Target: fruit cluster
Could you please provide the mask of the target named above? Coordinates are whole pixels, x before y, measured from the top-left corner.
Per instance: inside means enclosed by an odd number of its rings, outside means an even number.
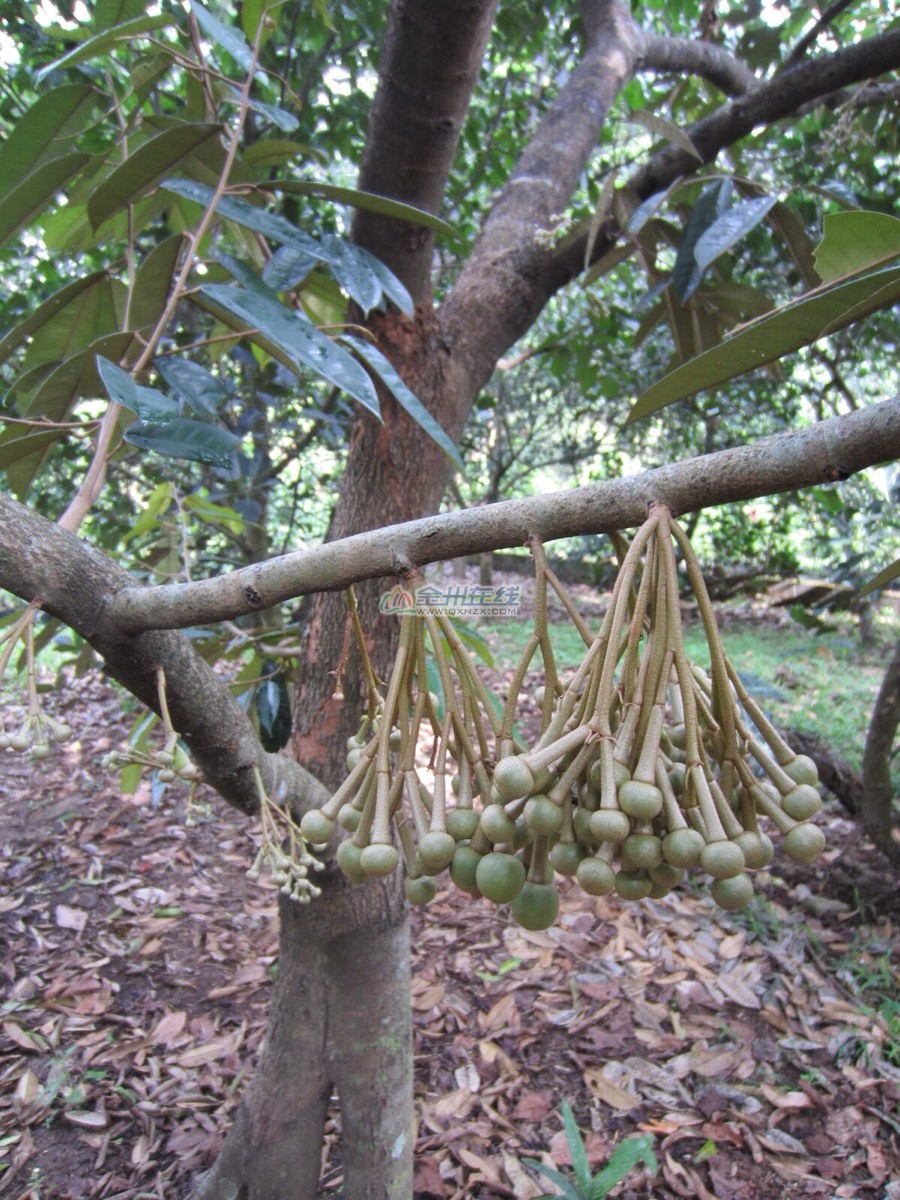
[[[741,909],[754,895],[749,873],[772,861],[773,843],[758,824],[761,816],[783,835],[786,854],[809,863],[824,849],[824,836],[810,819],[820,807],[815,764],[791,751],[747,691],[723,651],[699,565],[685,534],[665,507],[657,504],[625,553],[602,627],[593,637],[536,545],[535,628],[515,671],[502,717],[486,690],[455,627],[445,612],[404,616],[397,655],[385,698],[373,704],[348,752],[349,777],[322,808],[305,813],[299,830],[314,845],[330,842],[337,822],[349,835],[337,848],[337,862],[352,881],[389,874],[405,857],[407,897],[425,903],[436,893],[434,878],[447,868],[458,887],[497,903],[509,903],[514,917],[528,929],[551,925],[559,906],[553,875],[574,876],[586,893],[635,899],[663,896],[693,870],[710,877],[712,898],[725,910]],[[557,675],[547,627],[547,586],[555,590],[585,642],[587,652],[565,686]],[[682,632],[676,545],[701,614],[711,660],[708,673],[688,660]],[[527,747],[515,735],[518,698],[531,662],[540,648],[546,684],[540,691],[541,735]],[[427,687],[426,635],[439,673],[442,697]],[[430,730],[431,752],[427,771],[416,764],[421,732]]]

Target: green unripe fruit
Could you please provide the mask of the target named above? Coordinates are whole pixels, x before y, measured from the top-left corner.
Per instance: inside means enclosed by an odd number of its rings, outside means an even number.
[[[329,842],[334,834],[334,822],[318,809],[313,809],[304,814],[300,823],[300,833],[309,843],[320,844]]]
[[[450,783],[451,783],[451,789],[454,794],[458,796],[461,785],[461,778],[458,772],[452,776]]]
[[[392,845],[376,843],[369,845],[363,849],[360,858],[360,865],[367,875],[378,877],[386,876],[392,873],[398,864],[399,860],[399,854],[396,848]]]
[[[715,879],[711,886],[711,893],[714,900],[719,907],[727,911],[736,911],[745,907],[750,903],[754,893],[753,884],[748,875],[743,872],[731,877]]]
[[[453,857],[450,867],[450,875],[455,885],[462,890],[475,895],[480,895],[476,880],[476,870],[483,856],[469,846],[463,845],[458,845]]]
[[[496,765],[493,776],[493,785],[497,790],[504,802],[509,801],[529,795],[534,789],[534,777],[528,766],[521,757],[510,756],[500,760]]]
[[[602,792],[602,760],[598,758],[591,765],[589,775],[590,783],[598,792]],[[616,787],[620,787],[631,779],[630,769],[622,762],[614,760],[614,776]]]
[[[782,768],[788,776],[798,784],[803,784],[815,787],[818,782],[818,772],[815,762],[806,755],[798,755],[789,763]]]
[[[821,809],[822,803],[818,790],[814,786],[807,784],[798,784],[781,799],[781,807],[788,816],[797,821],[806,821]]]
[[[437,886],[432,878],[425,876],[421,876],[415,879],[407,878],[404,883],[404,891],[407,898],[411,903],[418,905],[426,905],[433,899],[437,891]]]
[[[338,847],[336,854],[336,860],[340,868],[347,878],[356,883],[363,883],[368,877],[366,872],[360,864],[362,850],[349,840],[341,843]]]
[[[592,812],[582,807],[576,807],[573,816],[573,821],[575,836],[578,842],[585,846],[590,847],[597,844],[591,825]]]
[[[495,844],[508,842],[512,841],[515,834],[515,822],[506,812],[502,804],[490,804],[483,810],[480,820],[480,828],[489,841]]]
[[[160,782],[165,783],[169,783],[174,781],[176,777],[176,772],[169,767],[162,767],[157,772],[157,777]],[[44,747],[37,746],[32,749],[32,758],[47,756],[36,753]]]
[[[479,823],[479,814],[472,809],[454,809],[447,813],[445,822],[448,832],[457,842],[466,840],[474,835]]]
[[[661,791],[654,785],[636,780],[629,780],[620,786],[618,790],[618,800],[619,806],[623,812],[634,819],[643,821],[651,820],[661,812],[663,805],[663,799]]]
[[[686,774],[684,763],[676,763],[671,766],[668,773],[670,783],[676,796],[680,796],[683,792]]]
[[[549,790],[556,777],[546,765],[533,772],[532,771],[534,782],[531,795],[545,794]]]
[[[550,835],[558,832],[563,822],[563,814],[562,807],[546,796],[538,795],[530,798],[527,802],[524,809],[524,818],[531,829],[538,834]]]
[[[13,734],[9,739],[9,745],[11,749],[18,752],[22,752],[28,749],[31,744],[30,738],[24,733]]]
[[[662,852],[660,839],[654,835],[641,833],[631,833],[622,844],[622,866],[627,870],[649,869],[658,866],[662,861]]]
[[[337,815],[337,820],[341,827],[350,833],[354,833],[359,826],[362,813],[351,804],[348,803],[341,806]]]
[[[514,850],[517,851],[532,843],[534,839],[534,833],[525,821],[524,816],[521,816],[516,819],[512,844]]]
[[[733,840],[739,845],[744,855],[746,868],[755,870],[760,869],[769,865],[774,857],[774,849],[771,839],[763,833],[750,831],[744,831]]]
[[[438,873],[447,867],[451,861],[456,849],[455,839],[448,833],[433,831],[425,834],[420,840],[418,846],[418,853],[420,861],[428,874]]]
[[[583,847],[575,843],[569,842],[558,842],[550,851],[550,862],[556,872],[564,876],[574,876],[580,863],[584,857],[585,851]]]
[[[365,745],[365,741],[357,735],[355,735],[348,738],[346,744],[348,752],[356,749],[360,749]]]
[[[670,743],[675,747],[683,751],[686,746],[686,729],[684,724],[679,724],[669,727],[667,731]]]
[[[493,903],[502,904],[511,902],[520,892],[525,882],[526,872],[524,863],[514,855],[493,852],[482,857],[476,868],[475,880],[478,890]]]
[[[53,728],[52,735],[52,740],[59,743],[63,743],[69,740],[72,736],[73,731],[71,726],[66,723],[60,723]]]
[[[649,896],[652,888],[652,882],[648,874],[643,871],[631,871],[621,870],[616,874],[615,890],[622,899],[629,900],[640,900]]]
[[[665,861],[677,868],[691,868],[697,864],[706,845],[704,838],[698,831],[690,828],[684,828],[671,831],[662,841],[662,851]]]
[[[809,863],[815,860],[825,848],[826,840],[824,835],[819,827],[812,824],[804,823],[795,826],[786,834],[784,841],[785,850],[793,861],[800,863]]]
[[[720,840],[708,844],[704,849],[700,857],[700,864],[705,871],[715,879],[727,879],[738,875],[744,870],[745,864],[744,856],[740,846],[734,842],[725,840]]]
[[[673,866],[665,861],[650,869],[649,874],[654,886],[663,887],[667,893],[683,880],[685,872],[681,869]]]
[[[157,751],[155,756],[156,762],[161,766],[172,766],[175,761],[175,754],[164,749]]]
[[[32,760],[39,761],[49,758],[52,750],[48,742],[39,742],[31,747],[30,756]],[[174,779],[174,773],[172,773],[172,779]]]
[[[394,751],[398,751],[401,747],[402,739],[401,731],[397,728],[391,728],[389,735],[389,748]]]
[[[616,879],[616,873],[602,858],[588,857],[582,860],[576,872],[577,881],[586,893],[593,896],[603,896],[609,894],[615,889]]]
[[[354,748],[349,751],[346,757],[346,766],[349,772],[359,763],[363,753],[362,749],[358,748]]]
[[[618,843],[624,841],[631,832],[631,823],[625,813],[611,809],[602,809],[590,814],[590,829],[597,842],[609,842]]]
[[[527,881],[512,903],[511,912],[517,923],[525,929],[536,931],[545,929],[552,925],[557,915],[559,907],[559,897],[553,884],[539,884]]]

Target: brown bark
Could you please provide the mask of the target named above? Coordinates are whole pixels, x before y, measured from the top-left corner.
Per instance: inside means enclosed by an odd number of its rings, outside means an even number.
[[[900,641],[898,641],[882,682],[874,707],[869,726],[863,758],[863,787],[861,807],[861,816],[864,827],[878,846],[896,862],[900,862],[900,844],[895,835],[893,812],[893,786],[891,769],[892,751],[900,719]]]

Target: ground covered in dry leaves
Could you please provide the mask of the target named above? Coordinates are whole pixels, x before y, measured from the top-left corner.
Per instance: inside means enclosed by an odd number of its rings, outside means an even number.
[[[545,1190],[521,1160],[569,1163],[558,1107],[568,1099],[585,1134],[591,1164],[602,1166],[617,1141],[636,1132],[651,1133],[661,1168],[655,1178],[635,1172],[613,1195],[624,1197],[772,1200],[792,1197],[900,1200],[900,1073],[887,1026],[854,992],[860,969],[885,963],[897,944],[898,898],[888,867],[834,805],[823,811],[830,847],[821,863],[802,872],[777,859],[750,911],[724,915],[699,889],[636,905],[590,899],[565,882],[559,922],[545,933],[524,932],[503,911],[448,890],[414,919],[416,1080],[419,1121],[416,1197],[513,1197],[529,1200]],[[80,735],[35,774],[28,760],[6,752],[0,761],[0,932],[3,938],[0,1058],[0,1196],[7,1200],[180,1198],[216,1154],[259,1050],[278,951],[274,895],[245,880],[256,832],[225,805],[186,828],[184,787],[173,788],[154,806],[147,784],[129,798],[98,765],[104,751],[123,744],[128,723],[109,687],[90,677],[59,703]],[[321,1196],[340,1195],[340,1117],[336,1110],[329,1125]]]

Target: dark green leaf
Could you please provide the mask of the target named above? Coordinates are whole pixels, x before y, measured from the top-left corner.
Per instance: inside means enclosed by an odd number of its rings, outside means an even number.
[[[125,331],[102,336],[80,351],[53,367],[20,405],[23,415],[30,417],[45,417],[56,422],[67,419],[72,403],[82,396],[102,396],[104,388],[97,369],[97,355],[107,358],[123,358],[129,351],[133,342],[133,335]],[[21,381],[17,381],[14,387],[18,392]]]
[[[200,123],[180,125],[160,133],[148,140],[118,166],[92,193],[88,201],[88,214],[94,229],[98,228],[109,216],[153,190],[167,174],[205,142],[218,136],[222,128],[219,124]]]
[[[623,1180],[638,1163],[642,1162],[653,1172],[657,1171],[658,1164],[652,1145],[652,1139],[647,1136],[629,1138],[617,1145],[607,1165],[595,1176],[589,1194],[591,1200],[604,1200],[610,1190]]]
[[[78,297],[49,320],[33,338],[23,359],[23,368],[27,370],[43,362],[67,360],[101,336],[111,334],[121,328],[119,304],[124,304],[126,289],[120,281],[104,276],[91,288],[81,292]]]
[[[329,199],[397,219],[406,223],[423,226],[450,238],[457,239],[462,237],[453,226],[425,210],[373,193],[352,188],[309,181],[276,181],[271,185],[274,190],[287,193],[307,195]]]
[[[203,294],[247,323],[249,329],[258,329],[292,361],[298,369],[304,364],[355,398],[380,419],[380,409],[375,389],[364,369],[353,358],[324,335],[299,312],[289,309],[278,301],[258,293],[219,284],[207,284],[200,289]]]
[[[0,469],[6,469],[12,464],[33,455],[37,451],[45,451],[55,442],[67,436],[66,431],[58,429],[36,430],[32,427],[15,424],[9,424],[0,434]]]
[[[321,246],[333,275],[342,288],[365,314],[378,305],[382,297],[382,285],[379,276],[370,263],[378,261],[359,247],[333,235],[324,235],[321,240]]]
[[[5,192],[19,181],[43,158],[55,157],[71,148],[71,140],[88,122],[100,97],[94,88],[85,84],[70,84],[53,89],[42,96],[15,125],[6,139],[0,146],[0,177]]]
[[[126,21],[134,19],[145,13],[147,5],[143,0],[96,0],[91,17],[91,27],[95,32],[100,33],[111,27]]]
[[[420,426],[444,451],[459,470],[464,473],[465,468],[455,444],[421,402],[402,380],[391,363],[379,350],[363,339],[345,335],[342,340],[364,359],[379,376],[398,402]]]
[[[231,466],[233,454],[240,444],[240,439],[223,428],[187,418],[178,418],[161,425],[148,425],[138,422],[130,426],[125,434],[125,440],[136,446],[153,451],[161,455],[223,467]]]
[[[702,274],[711,263],[741,240],[762,221],[778,200],[773,196],[764,196],[738,202],[729,209],[710,226],[697,240],[694,251],[696,263]]]
[[[153,329],[157,323],[166,307],[179,259],[184,237],[180,233],[168,238],[156,245],[138,269],[135,286],[129,313],[129,326],[136,330]]]
[[[100,377],[110,398],[136,414],[146,423],[164,424],[177,415],[178,407],[175,401],[154,389],[137,384],[128,372],[102,356],[97,355],[97,366]]]
[[[80,153],[72,153],[53,158],[37,167],[10,191],[5,193],[0,211],[0,246],[10,241],[23,226],[29,223],[44,210],[47,204],[81,169],[89,160],[89,155]]]
[[[240,283],[247,289],[254,292],[267,297],[274,301],[279,303],[277,295],[267,284],[259,273],[245,262],[220,250],[216,255],[216,260]]]
[[[900,268],[891,266],[845,282],[816,289],[774,312],[744,326],[729,339],[679,366],[647,390],[634,405],[627,419],[628,424],[701,390],[708,389],[814,342],[879,309],[888,307],[900,300]]]
[[[247,102],[252,110],[267,118],[270,122],[283,132],[292,133],[299,127],[299,119],[291,113],[277,106],[266,104],[260,101],[252,99]]]
[[[414,304],[408,291],[399,279],[383,263],[361,247],[355,247],[359,256],[367,262],[370,268],[380,281],[383,292],[402,312],[409,316],[414,316]]]
[[[201,365],[190,360],[175,358],[157,358],[153,364],[164,380],[193,411],[200,415],[216,416],[220,405],[228,397],[228,391],[224,384]]]
[[[522,1160],[525,1164],[545,1176],[562,1189],[560,1194],[567,1200],[585,1200],[584,1196],[566,1176],[561,1172],[536,1160],[527,1158]]]
[[[727,209],[733,190],[733,184],[729,178],[708,184],[703,190],[689,217],[684,234],[677,248],[673,279],[676,294],[683,303],[695,292],[702,278],[702,272],[695,259],[695,247],[701,236]]]
[[[0,363],[4,362],[25,340],[34,335],[68,306],[79,299],[85,291],[89,291],[107,278],[105,271],[99,271],[85,276],[66,285],[43,302],[27,317],[0,337]]]
[[[265,265],[262,275],[263,280],[274,292],[284,292],[292,289],[302,282],[320,260],[312,257],[302,248],[291,244],[287,244],[279,247]]]
[[[290,700],[287,685],[281,675],[276,675],[261,682],[256,689],[255,704],[259,727],[260,739],[264,749],[271,753],[278,752],[286,745],[291,735],[292,723]]]
[[[571,1108],[567,1101],[563,1101],[560,1108],[570,1156],[578,1187],[583,1193],[587,1193],[591,1183],[591,1173],[590,1166],[582,1137]]]
[[[175,24],[175,19],[173,15],[162,13],[154,15],[145,15],[124,22],[119,25],[104,31],[88,39],[52,63],[38,71],[35,77],[38,83],[51,73],[57,70],[70,67],[99,55],[114,46],[118,41],[129,41],[141,34],[152,32]]]
[[[636,235],[644,226],[659,210],[667,200],[670,190],[667,190],[653,194],[642,202],[632,213],[627,225],[627,233]]]
[[[247,72],[254,70],[257,78],[264,78],[261,72],[254,67],[252,50],[241,32],[231,26],[227,26],[195,0],[190,0],[191,10],[204,33],[224,50]]]

